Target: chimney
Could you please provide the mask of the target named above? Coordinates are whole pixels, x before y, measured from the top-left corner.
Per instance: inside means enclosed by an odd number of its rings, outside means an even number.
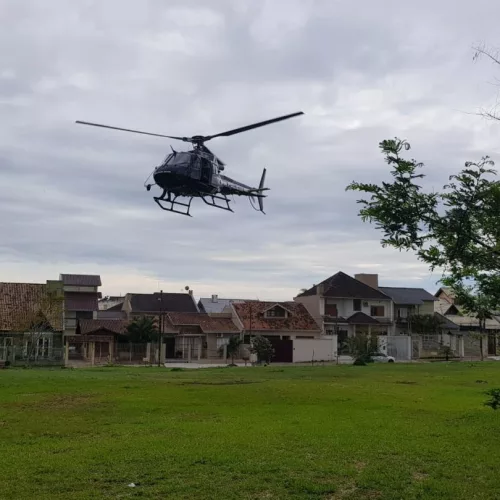
[[[212,303],[217,303],[218,301],[218,295],[214,294],[212,296]]]
[[[325,286],[324,283],[321,283],[316,286],[316,294],[320,296],[324,295],[325,290]]]
[[[378,289],[378,274],[367,274],[361,273],[363,274],[357,274],[355,275],[355,279],[375,289]]]

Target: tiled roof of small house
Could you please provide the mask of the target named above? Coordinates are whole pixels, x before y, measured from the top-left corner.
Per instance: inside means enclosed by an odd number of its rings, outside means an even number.
[[[102,285],[100,275],[91,275],[69,274],[61,274],[60,279],[65,286],[73,286],[94,287],[98,287]]]
[[[339,298],[352,298],[367,299],[390,300],[390,297],[379,290],[372,287],[342,272],[339,272],[325,280],[318,285],[316,285],[300,294],[299,297],[317,295],[318,287],[322,287],[323,291],[322,295],[326,297]]]
[[[225,308],[233,303],[244,302],[244,299],[226,299],[216,297],[218,298],[200,298],[199,303],[203,311],[210,314],[213,313],[222,313]]]
[[[248,301],[241,303],[233,303],[233,308],[247,331],[251,330],[260,331],[272,330],[293,331],[320,331],[318,326],[303,304],[294,302],[276,302],[254,301]],[[274,306],[279,306],[290,312],[289,316],[285,318],[279,317],[266,317],[264,313]]]
[[[381,324],[377,319],[373,318],[362,312],[357,311],[359,312],[356,312],[348,318],[347,319],[347,323],[351,324],[360,325],[377,325]]]
[[[55,305],[54,310],[50,313],[43,313],[43,304],[47,297],[47,288],[46,284],[21,283],[0,283],[0,331],[14,331],[22,327],[34,318],[40,318],[39,313],[41,313],[48,322],[53,330],[58,331],[62,331],[62,307]]]
[[[165,315],[174,329],[181,326],[199,326],[204,333],[239,333],[239,330],[230,318],[226,318],[212,317],[205,313],[194,313],[170,312]]]
[[[79,320],[79,324],[77,329],[77,333],[84,335],[88,334],[92,334],[97,332],[101,330],[106,330],[113,333],[120,334],[125,334],[130,321],[126,320],[112,320],[114,319],[107,320],[93,319],[91,320]]]

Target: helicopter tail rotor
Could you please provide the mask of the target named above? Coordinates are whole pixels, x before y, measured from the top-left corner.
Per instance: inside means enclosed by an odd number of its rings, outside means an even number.
[[[262,192],[265,188],[265,182],[266,172],[266,168],[264,168],[263,171],[259,186],[259,192]],[[263,214],[264,212],[264,206],[263,197],[258,197],[258,201],[260,210]]]

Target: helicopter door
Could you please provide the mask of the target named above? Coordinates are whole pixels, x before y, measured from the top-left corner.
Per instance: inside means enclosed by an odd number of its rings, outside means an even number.
[[[201,162],[201,181],[207,184],[210,184],[211,176],[211,170],[212,170],[210,161],[209,161],[202,157]]]
[[[200,158],[195,156],[192,161],[191,166],[190,176],[191,178],[196,180],[200,180],[201,176],[201,162]]]

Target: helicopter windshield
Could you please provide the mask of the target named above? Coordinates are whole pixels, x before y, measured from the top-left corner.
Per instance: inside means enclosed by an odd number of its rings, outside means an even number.
[[[186,168],[190,166],[191,162],[191,154],[188,152],[176,152],[178,153],[173,153],[168,156],[165,162],[165,165],[172,165],[181,166]]]

